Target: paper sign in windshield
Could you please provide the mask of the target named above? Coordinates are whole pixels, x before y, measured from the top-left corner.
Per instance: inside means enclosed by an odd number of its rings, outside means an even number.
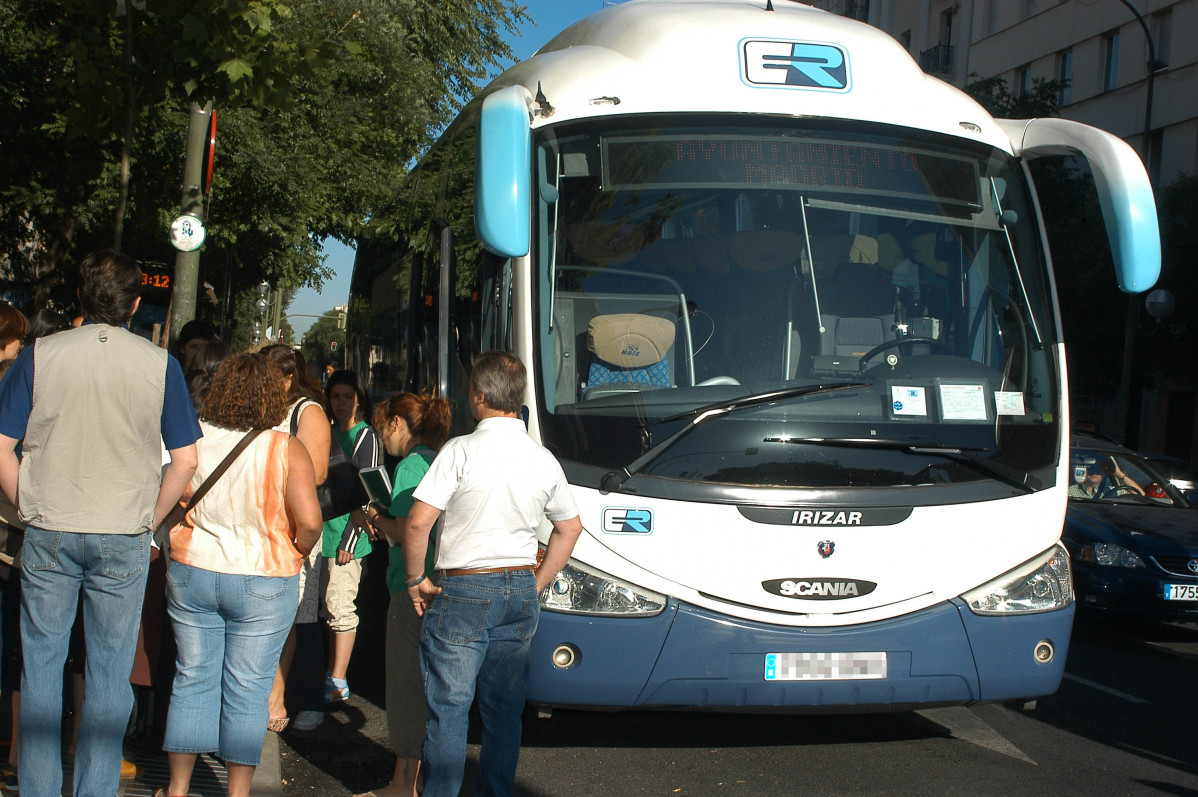
[[[1022,416],[1025,414],[1024,398],[1022,392],[1010,391],[995,391],[995,397],[996,411],[997,415]]]
[[[925,388],[918,386],[902,386],[892,385],[892,411],[895,416],[927,416],[927,404]]]
[[[942,416],[943,420],[978,420],[983,421],[987,418],[985,393],[983,384],[943,384],[939,385]]]

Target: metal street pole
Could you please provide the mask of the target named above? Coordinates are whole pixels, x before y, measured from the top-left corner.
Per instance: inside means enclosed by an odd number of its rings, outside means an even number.
[[[1125,445],[1132,445],[1133,441],[1127,439],[1131,408],[1131,392],[1132,370],[1135,352],[1135,336],[1138,324],[1139,303],[1137,293],[1128,295],[1124,346],[1117,404],[1118,421],[1121,426],[1118,437]],[[1153,38],[1143,17],[1131,4],[1129,0],[1120,0],[1133,14],[1141,27],[1148,46],[1146,101],[1142,139],[1142,158],[1145,169],[1149,169],[1151,154],[1151,124],[1154,94],[1155,74],[1158,66]]]
[[[180,210],[182,215],[190,215],[202,220],[204,216],[202,187],[203,155],[212,106],[210,101],[202,110],[198,103],[192,102],[190,111]],[[195,318],[200,255],[198,250],[180,251],[177,255],[172,291],[170,326],[170,340],[175,340],[184,324]]]

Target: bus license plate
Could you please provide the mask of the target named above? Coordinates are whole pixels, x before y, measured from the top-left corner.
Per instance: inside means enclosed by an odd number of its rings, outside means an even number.
[[[832,653],[768,653],[765,657],[764,681],[842,680],[885,679],[887,674],[887,654],[883,652],[836,652]]]
[[[1189,601],[1198,601],[1198,585],[1188,585],[1164,584],[1164,599],[1168,600]]]

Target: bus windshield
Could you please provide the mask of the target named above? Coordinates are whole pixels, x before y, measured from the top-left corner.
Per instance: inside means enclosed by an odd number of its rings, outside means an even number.
[[[533,255],[539,360],[536,364],[544,441],[584,484],[636,461],[638,476],[668,480],[744,486],[838,488],[962,484],[1010,491],[1012,480],[1035,489],[1053,484],[1059,407],[1055,326],[1037,218],[1021,169],[1006,153],[929,133],[863,124],[657,116],[588,121],[539,130],[533,158],[538,201]],[[654,493],[651,478],[637,492]]]

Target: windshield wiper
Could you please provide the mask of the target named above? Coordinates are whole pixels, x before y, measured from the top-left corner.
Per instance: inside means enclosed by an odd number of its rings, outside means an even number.
[[[931,454],[964,463],[991,477],[1029,493],[1039,490],[1043,486],[1039,479],[1022,470],[979,456],[975,452],[987,450],[982,448],[945,445],[939,441],[920,438],[826,438],[804,437],[800,438],[765,438],[764,442],[868,448],[880,448],[899,451],[910,454]]]
[[[694,409],[650,421],[642,426],[642,431],[650,424],[665,423],[690,418],[691,422],[660,442],[649,447],[641,456],[620,470],[608,472],[600,481],[599,489],[602,495],[618,489],[621,485],[659,456],[676,442],[706,420],[743,409],[759,406],[793,398],[837,391],[872,387],[873,382],[851,382],[802,386],[759,393],[702,406]]]

